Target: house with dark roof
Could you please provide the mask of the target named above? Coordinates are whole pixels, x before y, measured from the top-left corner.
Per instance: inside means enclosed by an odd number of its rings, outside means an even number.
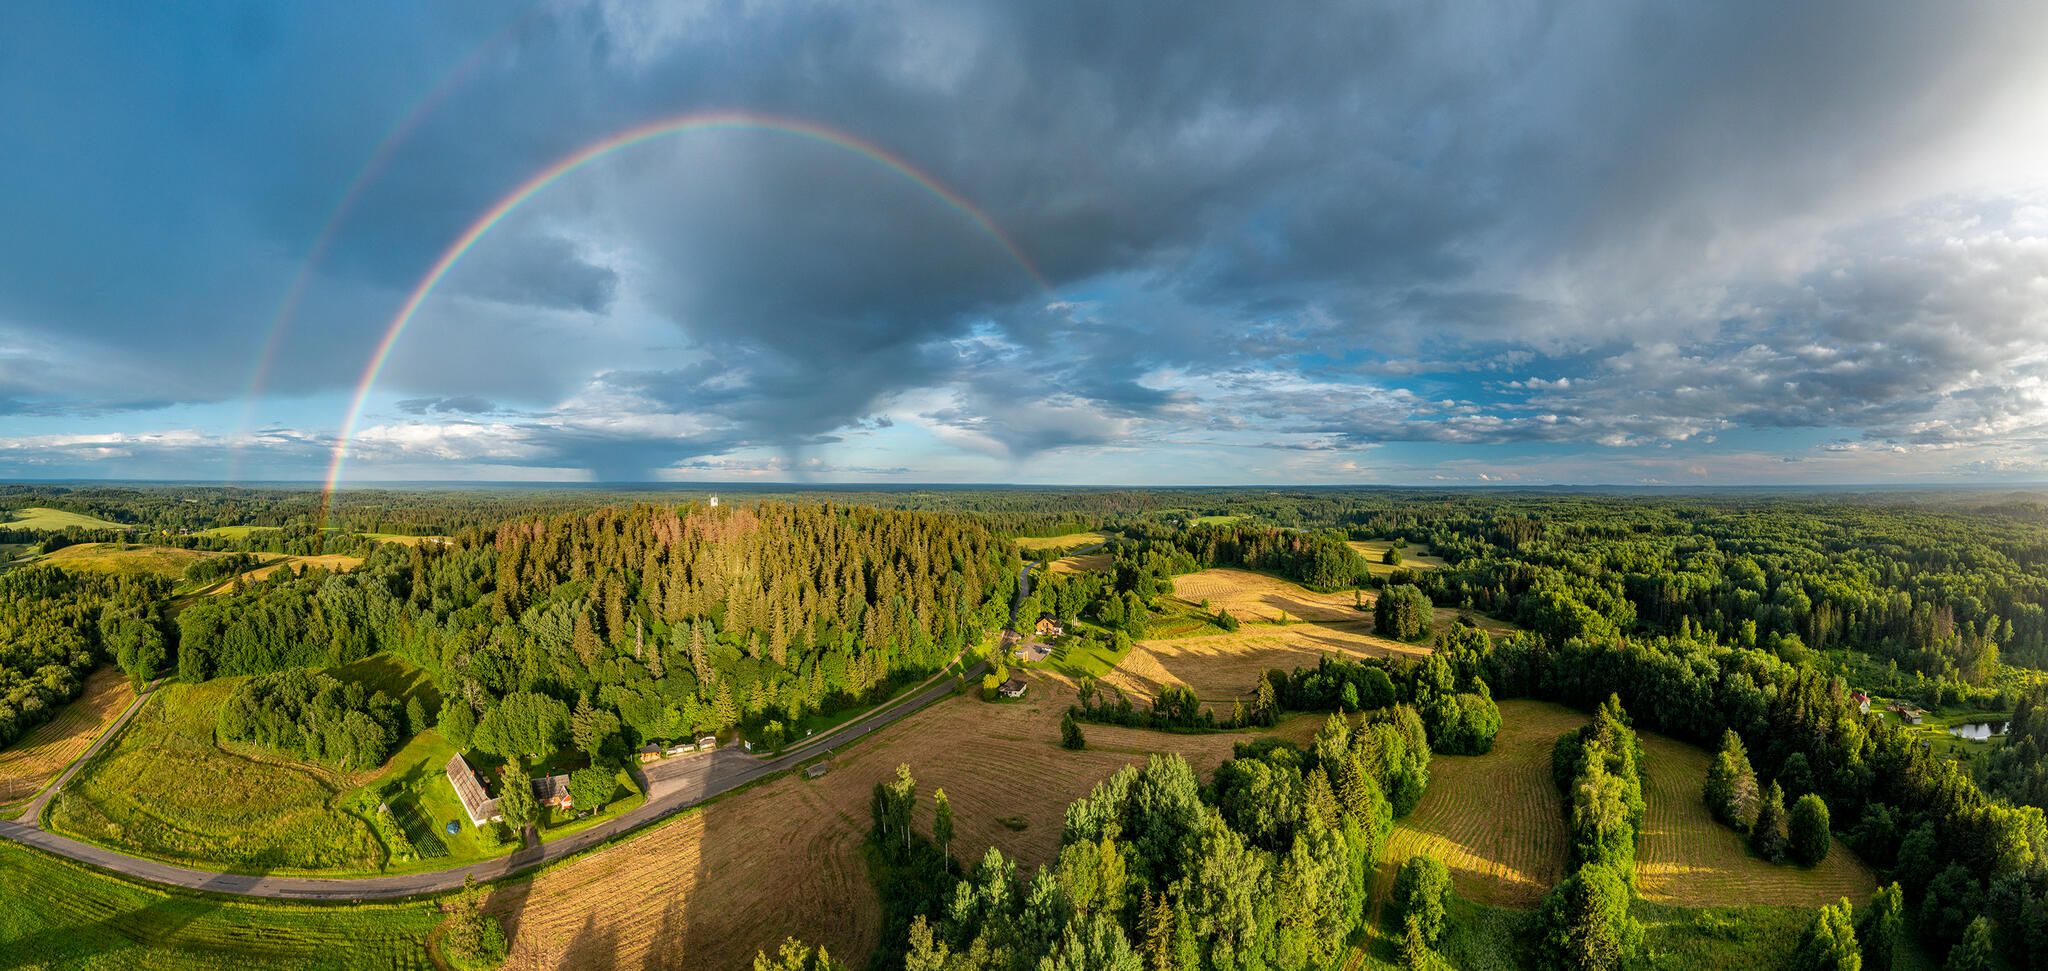
[[[502,818],[496,799],[489,796],[480,778],[459,752],[450,758],[444,771],[473,825],[481,827],[485,822]]]
[[[531,783],[536,802],[541,806],[563,810],[573,809],[573,802],[569,788],[569,776],[565,774],[535,777]]]
[[[660,745],[650,743],[640,747],[636,751],[638,759],[641,763],[648,763],[653,762],[663,757],[664,751]]]
[[[1028,685],[1021,677],[1013,675],[1010,679],[1005,682],[998,688],[998,692],[1005,697],[1012,698],[1021,698],[1026,692]]]

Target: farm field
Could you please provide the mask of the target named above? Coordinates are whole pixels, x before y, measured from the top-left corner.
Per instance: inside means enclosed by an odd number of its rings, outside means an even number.
[[[1411,544],[1401,550],[1401,563],[1397,566],[1383,563],[1382,558],[1393,542],[1386,540],[1349,541],[1348,546],[1366,559],[1372,576],[1385,576],[1402,569],[1418,571],[1441,568],[1447,564],[1443,559],[1429,553],[1426,546]]]
[[[346,572],[361,565],[363,558],[344,554],[322,554],[318,555],[287,556],[226,581],[220,583],[209,591],[209,595],[221,595],[232,591],[236,585],[236,580],[246,583],[261,580],[280,569],[296,570],[318,568],[336,572]]]
[[[988,704],[963,694],[944,700],[861,743],[816,781],[790,775],[731,795],[623,843],[496,890],[489,906],[505,917],[514,942],[511,968],[536,969],[563,966],[631,967],[686,956],[691,967],[740,967],[790,933],[826,947],[847,966],[860,967],[873,947],[880,912],[861,857],[873,785],[910,763],[921,790],[918,826],[931,826],[930,789],[945,787],[956,813],[956,854],[971,861],[992,844],[1030,868],[1052,860],[1066,805],[1121,767],[1154,752],[1179,751],[1203,773],[1214,769],[1247,734],[1179,735],[1088,725],[1085,751],[1059,749],[1057,721],[1073,694],[1045,678],[1032,677],[1031,694],[1018,703]],[[1302,716],[1274,730],[1298,741],[1311,736],[1320,719]]]
[[[183,579],[186,571],[192,564],[223,554],[158,546],[116,543],[88,543],[63,547],[42,557],[39,562],[69,570],[98,572],[129,576],[154,575],[177,581]]]
[[[168,891],[120,880],[5,841],[0,846],[0,919],[0,967],[54,971],[61,969],[149,968],[153,971],[216,971],[229,968],[298,969],[428,969],[434,967],[424,941],[441,916],[433,903],[351,906],[314,906],[250,902]]]
[[[1033,551],[1045,549],[1059,549],[1089,546],[1106,541],[1106,536],[1100,532],[1088,531],[1049,537],[1018,537],[1014,539],[1015,544],[1025,551]]]
[[[1790,865],[1774,865],[1750,855],[1741,836],[1711,819],[1700,793],[1711,755],[1703,749],[1663,736],[1641,732],[1646,763],[1644,783],[1647,812],[1637,862],[1642,896],[1650,902],[1690,907],[1736,907],[1762,900],[1786,906],[1815,907],[1846,897],[1860,905],[1877,889],[1874,875],[1838,839],[1823,863],[1811,869]]]
[[[1527,700],[1501,701],[1502,728],[1490,753],[1479,756],[1436,756],[1431,759],[1429,785],[1413,813],[1397,822],[1383,859],[1377,899],[1391,890],[1393,875],[1410,856],[1421,854],[1439,858],[1449,867],[1457,894],[1475,903],[1521,909],[1533,908],[1564,875],[1567,847],[1562,802],[1551,775],[1549,754],[1559,735],[1585,724],[1589,716],[1563,706]]]
[[[61,833],[148,856],[202,867],[241,870],[374,870],[383,862],[384,850],[366,822],[336,807],[336,795],[354,785],[323,768],[255,752],[229,752],[214,742],[218,708],[239,679],[225,678],[194,685],[171,683],[159,688],[114,743],[93,758],[57,795],[47,812],[51,828]]]
[[[387,533],[362,533],[364,537],[372,540],[410,546],[424,543],[445,544],[451,541],[450,537],[439,535],[422,535]]]
[[[9,519],[0,525],[14,529],[49,531],[60,531],[72,528],[91,530],[106,529],[126,529],[131,527],[92,516],[44,507],[28,507],[13,511]]]
[[[1071,573],[1101,572],[1110,569],[1114,562],[1112,554],[1099,552],[1087,554],[1069,556],[1054,561],[1050,566],[1051,572],[1064,574]]]
[[[1153,698],[1167,685],[1187,686],[1202,700],[1228,705],[1233,700],[1251,696],[1265,670],[1313,665],[1328,653],[1352,658],[1396,654],[1426,657],[1429,647],[1390,640],[1372,633],[1369,623],[1246,625],[1236,632],[1165,640],[1140,640],[1111,672],[1100,676],[1102,682],[1135,698]]]
[[[89,747],[135,698],[128,678],[114,666],[108,664],[89,677],[80,696],[65,707],[56,716],[0,753],[0,806],[26,799],[39,791]]]

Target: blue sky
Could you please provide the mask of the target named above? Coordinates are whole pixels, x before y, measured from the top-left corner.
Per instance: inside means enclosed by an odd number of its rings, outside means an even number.
[[[831,128],[900,156],[984,211],[1044,276],[1043,288],[971,219],[903,176],[845,149],[769,130],[692,132],[618,151],[547,186],[471,247],[422,306],[364,400],[346,481],[449,479],[1131,483],[1992,483],[2048,479],[2048,37],[2048,7],[2019,4],[1342,4],[1324,8],[1172,3],[545,3],[10,4],[0,17],[0,478],[309,479],[325,474],[364,367],[407,296],[462,231],[524,180],[585,145],[657,119],[718,109],[776,114]]]

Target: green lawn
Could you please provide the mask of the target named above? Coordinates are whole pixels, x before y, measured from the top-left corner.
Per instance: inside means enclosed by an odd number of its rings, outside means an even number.
[[[87,515],[44,507],[28,507],[11,511],[9,520],[0,524],[8,528],[44,531],[61,531],[72,528],[92,530],[107,529],[127,529],[132,527]]]
[[[1054,644],[1054,651],[1045,661],[1036,662],[1036,666],[1045,667],[1074,678],[1098,678],[1104,676],[1128,654],[1128,649],[1120,651],[1112,649],[1113,639],[1107,630],[1084,621],[1075,621],[1069,634]],[[1076,634],[1088,635],[1085,641]],[[1018,663],[1012,657],[1011,664]]]
[[[126,882],[10,843],[0,843],[0,967],[27,969],[82,969],[147,968],[153,971],[214,971],[218,969],[423,969],[434,967],[424,945],[428,934],[441,917],[431,902],[359,906],[327,906],[263,903],[171,891]]]
[[[199,535],[239,540],[247,538],[254,533],[261,531],[277,531],[282,527],[243,525],[216,527],[200,531]]]

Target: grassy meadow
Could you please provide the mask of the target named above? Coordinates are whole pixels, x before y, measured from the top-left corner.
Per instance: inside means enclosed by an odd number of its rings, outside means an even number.
[[[101,751],[61,790],[47,811],[48,824],[55,831],[128,852],[188,865],[237,871],[306,870],[375,870],[382,865],[386,852],[368,823],[340,808],[336,796],[354,786],[329,769],[254,750],[230,751],[216,743],[214,734],[220,706],[239,679],[226,678],[195,685],[170,682],[158,689],[114,744]]]
[[[118,529],[128,529],[126,525],[83,514],[43,507],[29,507],[11,511],[8,518],[1,526],[14,529],[57,532],[73,528],[89,530]]]
[[[1088,531],[1049,537],[1019,537],[1014,539],[1015,544],[1027,553],[1048,549],[1069,549],[1094,545],[1106,541],[1106,536],[1100,532]]]
[[[295,905],[241,900],[173,891],[132,883],[7,842],[0,846],[0,937],[0,967],[38,971],[148,968],[152,971],[227,971],[231,969],[424,969],[435,968],[425,941],[440,917],[436,904],[419,902],[384,905]]]

